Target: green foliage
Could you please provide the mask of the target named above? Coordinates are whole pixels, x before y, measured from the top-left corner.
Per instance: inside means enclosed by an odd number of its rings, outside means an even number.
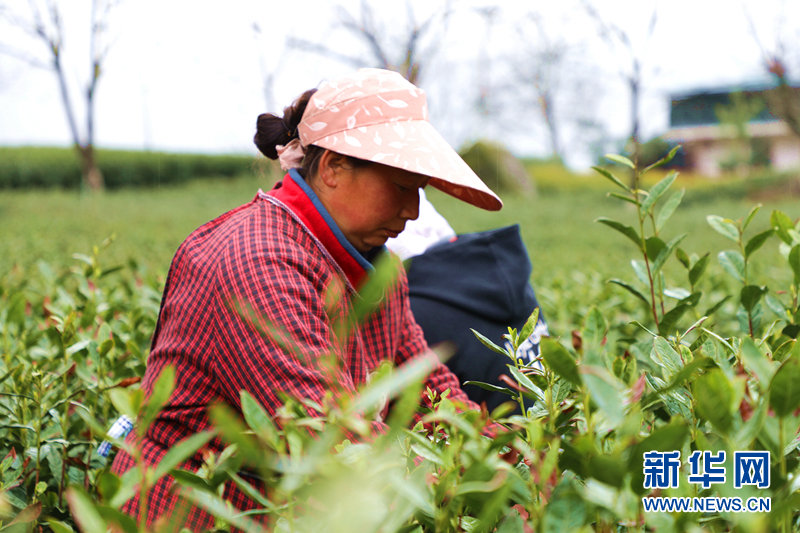
[[[218,529],[262,530],[261,514],[273,531],[572,531],[795,531],[800,527],[798,430],[800,426],[800,349],[795,339],[800,331],[800,222],[776,208],[766,217],[758,207],[728,218],[725,208],[697,219],[721,246],[692,253],[691,236],[675,222],[692,195],[673,189],[680,180],[673,173],[629,187],[606,167],[599,172],[614,192],[596,203],[608,212],[596,226],[620,243],[609,256],[617,276],[606,284],[598,276],[579,272],[552,277],[536,288],[552,330],[562,335],[541,341],[541,360],[525,366],[514,354],[536,324],[538,309],[520,330],[509,329],[502,347],[476,332],[483,343],[509,366],[503,390],[524,414],[510,416],[506,405],[492,413],[500,425],[491,439],[482,435],[487,421],[481,412],[460,412],[448,398],[429,394],[431,409],[418,405],[425,364],[383,368],[355,398],[318,406],[321,417],[309,420],[304,404],[290,400],[275,420],[249,395],[241,394],[241,416],[219,406],[210,412],[215,432],[198,434],[174,447],[155,470],[145,471],[142,464],[118,478],[93,451],[119,413],[128,413],[142,432],[169,394],[175,374],[165,370],[147,402],[138,387],[161,295],[157,278],[143,275],[139,262],[106,265],[112,250],[99,247],[75,258],[68,270],[39,261],[35,268],[10,270],[0,278],[0,411],[0,527],[69,531],[144,530],[137,519],[118,512],[124,500],[166,475],[173,475],[182,497],[216,516]],[[694,451],[768,450],[773,463],[768,490],[734,489],[730,483],[705,489],[689,483],[682,469],[679,487],[661,490],[661,497],[759,496],[772,498],[771,513],[650,513],[643,510],[642,498],[656,495],[644,488],[643,453],[679,450],[684,460]],[[230,445],[196,472],[181,471],[182,461],[215,435]],[[258,501],[259,513],[238,513],[221,496],[224,483],[235,483]],[[371,436],[361,413],[377,412],[386,397],[394,399],[386,435]],[[365,301],[380,301],[381,285],[393,278],[383,267],[365,294]],[[239,471],[244,464],[266,481],[268,498],[258,492]],[[616,156],[611,158],[642,177],[652,172]],[[765,271],[757,261],[768,254],[773,265]],[[353,327],[358,317],[336,327]]]
[[[493,190],[499,193],[528,192],[533,191],[533,182],[522,162],[501,145],[490,141],[481,140],[476,142],[460,151],[460,155],[473,170]]]
[[[136,385],[144,369],[144,361],[161,295],[151,287],[138,287],[135,278],[120,279],[120,268],[101,266],[98,258],[102,250],[96,246],[90,255],[77,255],[72,269],[62,272],[55,271],[46,263],[40,262],[34,271],[6,273],[0,280],[0,343],[2,354],[0,362],[0,454],[4,458],[0,467],[0,478],[8,508],[1,514],[17,516],[38,508],[38,520],[69,521],[68,502],[85,503],[81,493],[67,490],[70,485],[94,487],[105,468],[105,459],[94,452],[99,439],[91,434],[90,417],[106,429],[118,415],[110,400],[112,394]]]
[[[124,187],[165,185],[185,182],[191,179],[213,177],[231,177],[252,171],[255,161],[252,156],[179,154],[171,153],[112,150],[99,149],[96,153],[97,163],[104,177],[106,186],[110,189]],[[0,189],[13,188],[40,188],[45,187],[78,188],[81,182],[81,175],[78,157],[72,149],[64,148],[20,147],[0,147]]]

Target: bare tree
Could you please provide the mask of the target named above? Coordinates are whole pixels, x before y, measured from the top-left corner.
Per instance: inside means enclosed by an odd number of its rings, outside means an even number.
[[[769,109],[773,114],[785,122],[790,129],[796,136],[800,137],[800,88],[790,85],[786,68],[782,59],[774,56],[766,61],[767,70],[776,78],[778,86],[766,92],[766,102]]]
[[[65,40],[64,18],[57,0],[46,0],[42,3],[35,0],[28,0],[29,12],[27,17],[14,13],[5,5],[0,6],[0,17],[46,47],[45,58],[6,45],[0,46],[0,52],[17,58],[32,66],[51,70],[57,78],[60,97],[68,124],[74,147],[79,157],[84,185],[92,190],[102,190],[104,186],[103,176],[96,163],[94,142],[95,136],[95,98],[98,85],[109,49],[109,44],[106,38],[109,13],[119,0],[92,0],[91,5],[88,58],[90,62],[89,75],[82,92],[85,107],[82,132],[78,122],[76,110],[67,81],[67,74],[63,59]]]
[[[277,109],[277,106],[274,92],[275,81],[286,56],[285,51],[286,45],[284,41],[284,49],[277,54],[278,60],[276,64],[270,68],[267,64],[264,52],[265,47],[261,41],[264,34],[260,26],[257,22],[253,22],[251,27],[255,41],[256,47],[259,53],[259,64],[262,81],[262,92],[266,109],[271,110]]]
[[[627,68],[623,68],[620,72],[628,87],[630,98],[630,129],[629,140],[632,144],[633,158],[634,162],[638,162],[641,142],[640,135],[640,101],[643,88],[643,67],[645,47],[635,46],[628,32],[613,22],[605,19],[588,0],[582,0],[583,6],[591,18],[596,22],[600,37],[606,42],[611,49],[622,48],[627,54],[629,63]],[[657,10],[654,6],[646,28],[646,39],[649,40],[653,35],[657,21]]]
[[[556,107],[556,94],[563,89],[561,82],[561,73],[567,53],[568,47],[562,39],[552,40],[546,31],[541,18],[537,13],[526,18],[526,22],[532,23],[536,34],[533,38],[523,26],[519,28],[521,45],[523,52],[523,59],[518,69],[515,70],[517,77],[524,87],[532,89],[538,112],[545,126],[549,143],[549,149],[552,156],[559,159],[563,158],[560,127]]]
[[[390,39],[390,33],[384,23],[388,26],[389,21],[380,21],[367,0],[361,0],[359,13],[355,15],[340,5],[336,7],[338,21],[337,26],[356,38],[366,47],[366,53],[348,53],[332,48],[324,43],[298,38],[290,38],[289,43],[293,48],[319,54],[357,67],[374,66],[396,71],[416,85],[421,77],[424,61],[437,49],[446,31],[448,21],[451,13],[450,0],[445,1],[443,9],[435,12],[423,21],[418,22],[410,0],[406,0],[407,28],[399,43]],[[427,47],[423,47],[422,42],[426,37],[429,41]],[[396,25],[396,21],[391,21],[391,25]]]
[[[765,99],[769,111],[784,122],[796,136],[800,137],[800,89],[790,82],[791,76],[789,72],[790,54],[787,42],[796,43],[797,35],[787,37],[785,29],[781,27],[788,19],[781,15],[776,19],[776,23],[779,27],[771,29],[770,34],[771,45],[765,45],[759,34],[751,14],[745,7],[744,13],[755,41],[761,52],[765,70],[775,79],[776,87],[765,92]],[[795,46],[793,51],[797,51]]]

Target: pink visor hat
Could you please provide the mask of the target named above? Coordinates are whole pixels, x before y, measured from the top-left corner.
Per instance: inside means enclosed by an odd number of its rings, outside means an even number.
[[[502,201],[483,182],[433,127],[429,122],[425,93],[395,72],[379,69],[360,69],[354,75],[323,83],[310,100],[298,128],[299,140],[304,147],[312,144],[346,155],[399,168],[430,177],[430,184],[448,194],[483,209],[495,211],[502,207]]]

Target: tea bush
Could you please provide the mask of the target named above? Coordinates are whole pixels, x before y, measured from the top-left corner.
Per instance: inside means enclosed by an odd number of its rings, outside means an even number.
[[[673,190],[676,174],[668,174],[647,189],[640,185],[643,172],[623,157],[611,159],[636,174],[632,187],[606,167],[596,169],[616,187],[611,197],[631,207],[624,219],[601,217],[597,222],[636,250],[630,275],[618,274],[609,284],[589,275],[579,280],[561,279],[538,289],[549,317],[557,313],[562,337],[543,339],[540,362],[524,367],[513,354],[534,327],[537,310],[521,331],[509,330],[503,342],[478,335],[488,349],[508,359],[507,387],[501,388],[526,414],[513,416],[502,406],[491,415],[505,428],[492,439],[481,435],[487,420],[483,412],[460,413],[446,397],[432,398],[435,404],[412,429],[425,363],[382,369],[355,399],[313,407],[324,416],[309,420],[302,400],[288,400],[276,422],[248,395],[242,394],[242,420],[220,406],[211,412],[216,432],[231,445],[218,456],[208,456],[200,472],[179,472],[175,467],[213,436],[199,433],[174,448],[156,470],[135,469],[118,479],[94,450],[117,415],[128,414],[142,431],[168,396],[176,376],[163,372],[149,401],[137,388],[159,304],[159,288],[131,267],[104,266],[102,248],[75,257],[75,264],[65,271],[40,263],[35,271],[11,271],[0,282],[1,389],[0,478],[2,527],[64,531],[146,530],[136,520],[117,511],[127,498],[171,473],[185,499],[216,516],[219,530],[261,531],[263,519],[273,531],[662,531],[800,531],[800,345],[800,222],[775,209],[764,227],[755,227],[759,207],[736,219],[710,212],[706,221],[728,246],[715,256],[685,248],[686,235],[672,233],[671,216],[682,204],[685,192]],[[665,497],[690,498],[684,503],[769,497],[770,512],[697,511],[649,511],[644,506]],[[734,485],[735,453],[769,452],[769,486]],[[220,497],[223,483],[236,483],[260,502],[260,510],[239,514]],[[394,399],[387,434],[370,439],[361,414],[377,412],[387,396]],[[658,453],[680,452],[675,482],[656,488]],[[753,259],[770,247],[778,247],[783,275],[767,275],[753,268]],[[243,466],[267,484],[269,497],[262,496],[240,472]],[[711,477],[714,463],[729,474],[721,483]],[[178,530],[181,524],[163,522],[155,530]],[[374,287],[385,274],[381,269],[368,287]]]
[[[522,162],[501,144],[485,140],[479,140],[461,149],[459,153],[464,160],[487,184],[491,189],[500,193],[510,193],[531,192],[534,188],[534,182]]]
[[[252,171],[255,163],[255,157],[243,155],[207,155],[98,149],[96,153],[97,163],[103,174],[106,186],[111,189],[123,187],[164,185],[178,183],[197,178],[233,176]],[[41,188],[45,187],[78,188],[81,183],[80,165],[74,150],[67,148],[29,147],[0,147],[0,188]]]

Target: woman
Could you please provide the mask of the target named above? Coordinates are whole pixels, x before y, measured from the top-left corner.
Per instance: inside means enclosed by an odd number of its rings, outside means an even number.
[[[320,402],[327,391],[349,395],[366,382],[371,371],[385,359],[400,364],[427,350],[424,338],[410,311],[405,277],[388,290],[380,307],[348,338],[337,338],[333,324],[351,311],[350,301],[384,250],[384,242],[402,231],[407,221],[418,217],[419,190],[429,184],[479,207],[495,210],[503,206],[498,197],[489,190],[428,123],[425,94],[394,72],[365,68],[354,75],[322,85],[319,90],[307,91],[279,117],[268,114],[259,116],[255,143],[267,157],[279,159],[287,175],[274,189],[200,227],[178,248],[169,272],[143,384],[147,395],[165,365],[175,365],[177,378],[175,391],[141,443],[146,462],[156,464],[178,441],[210,427],[207,407],[221,401],[240,411],[240,390],[249,391],[273,416],[281,405],[281,394]],[[171,480],[164,478],[150,493],[147,522],[173,514],[178,498],[170,492]],[[473,408],[454,376],[441,364],[427,377],[427,385]],[[192,508],[186,517],[187,527],[203,530],[214,523],[208,513]],[[223,496],[243,511],[256,504],[230,483]],[[134,466],[133,458],[121,451],[114,460],[113,471],[120,475]],[[320,362],[333,352],[340,361],[334,372]],[[132,516],[138,516],[139,498],[132,498],[123,509]],[[200,468],[202,459],[200,451],[183,466],[191,471]],[[208,447],[217,454],[225,445],[215,438]],[[384,425],[378,420],[372,422],[374,432],[382,432]],[[331,290],[345,297],[330,299]]]

